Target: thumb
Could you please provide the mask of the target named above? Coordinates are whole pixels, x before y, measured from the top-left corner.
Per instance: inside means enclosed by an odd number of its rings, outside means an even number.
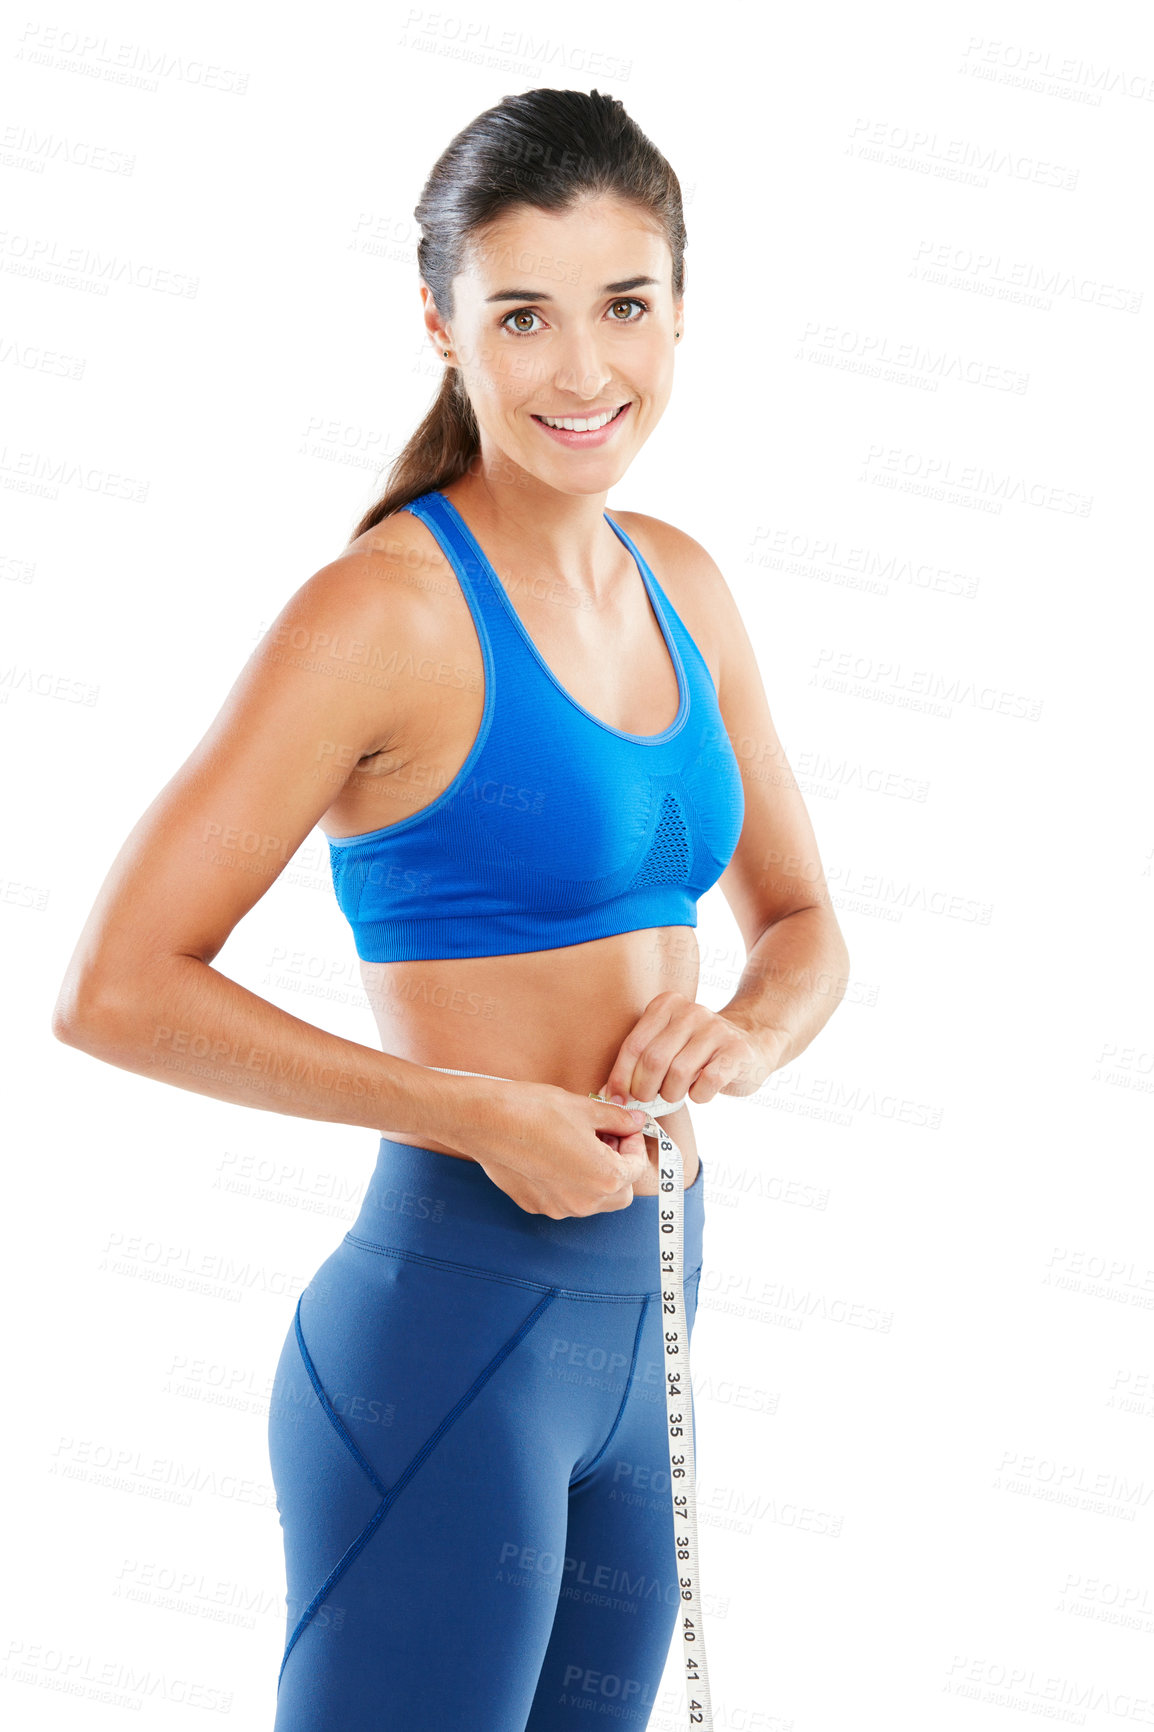
[[[641,1129],[647,1120],[648,1114],[640,1108],[628,1108],[599,1100],[595,1100],[598,1115],[595,1128],[620,1136],[630,1135]]]

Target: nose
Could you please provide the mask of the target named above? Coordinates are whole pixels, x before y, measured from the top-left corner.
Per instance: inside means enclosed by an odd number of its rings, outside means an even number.
[[[573,330],[562,338],[552,381],[559,391],[568,393],[587,401],[595,401],[603,392],[614,374],[601,353],[596,334],[591,331]]]

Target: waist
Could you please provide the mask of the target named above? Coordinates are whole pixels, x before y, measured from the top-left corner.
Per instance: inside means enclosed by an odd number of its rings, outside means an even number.
[[[403,1259],[410,1256],[481,1271],[497,1278],[601,1296],[657,1296],[661,1290],[659,1211],[669,1206],[667,1197],[637,1194],[628,1208],[560,1220],[523,1211],[476,1162],[382,1136],[377,1159],[358,1217],[344,1238],[354,1246]],[[702,1266],[704,1211],[704,1173],[700,1165],[694,1184],[684,1190],[684,1266],[687,1280]]]
[[[700,967],[696,932],[678,927],[635,930],[582,945],[488,957],[385,964],[361,963],[361,976],[383,1052],[430,1067],[451,1066],[548,1083],[584,1094],[606,1082],[623,1042],[656,994],[673,991],[695,1000]],[[378,1126],[387,1135],[398,1127]]]

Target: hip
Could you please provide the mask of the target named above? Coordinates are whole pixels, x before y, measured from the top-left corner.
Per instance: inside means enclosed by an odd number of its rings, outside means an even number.
[[[513,1281],[586,1293],[627,1296],[657,1295],[661,1289],[660,1196],[636,1193],[628,1208],[559,1219],[522,1210],[486,1173],[477,1161],[391,1137],[381,1137],[377,1160],[356,1220],[345,1235],[346,1243],[388,1256],[423,1260],[476,1270]],[[683,1267],[687,1275],[701,1267],[705,1210],[703,1166],[698,1159],[694,1179],[683,1190],[684,1234]]]
[[[684,1187],[687,1192],[697,1181],[700,1164],[689,1113],[683,1106],[673,1113],[661,1116],[657,1121],[677,1144],[682,1153]],[[389,1133],[388,1141],[418,1148],[477,1166],[475,1157],[429,1138],[422,1139],[400,1133]],[[645,1141],[648,1160],[646,1171],[634,1184],[634,1198],[657,1196],[659,1189],[659,1157],[654,1139],[650,1138]]]

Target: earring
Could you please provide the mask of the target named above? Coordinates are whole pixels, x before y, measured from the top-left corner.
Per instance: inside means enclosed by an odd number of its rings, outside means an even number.
[[[679,339],[681,334],[678,330],[675,334],[675,340]]]
[[[443,354],[446,358],[449,354],[449,350],[447,348],[443,350]]]

